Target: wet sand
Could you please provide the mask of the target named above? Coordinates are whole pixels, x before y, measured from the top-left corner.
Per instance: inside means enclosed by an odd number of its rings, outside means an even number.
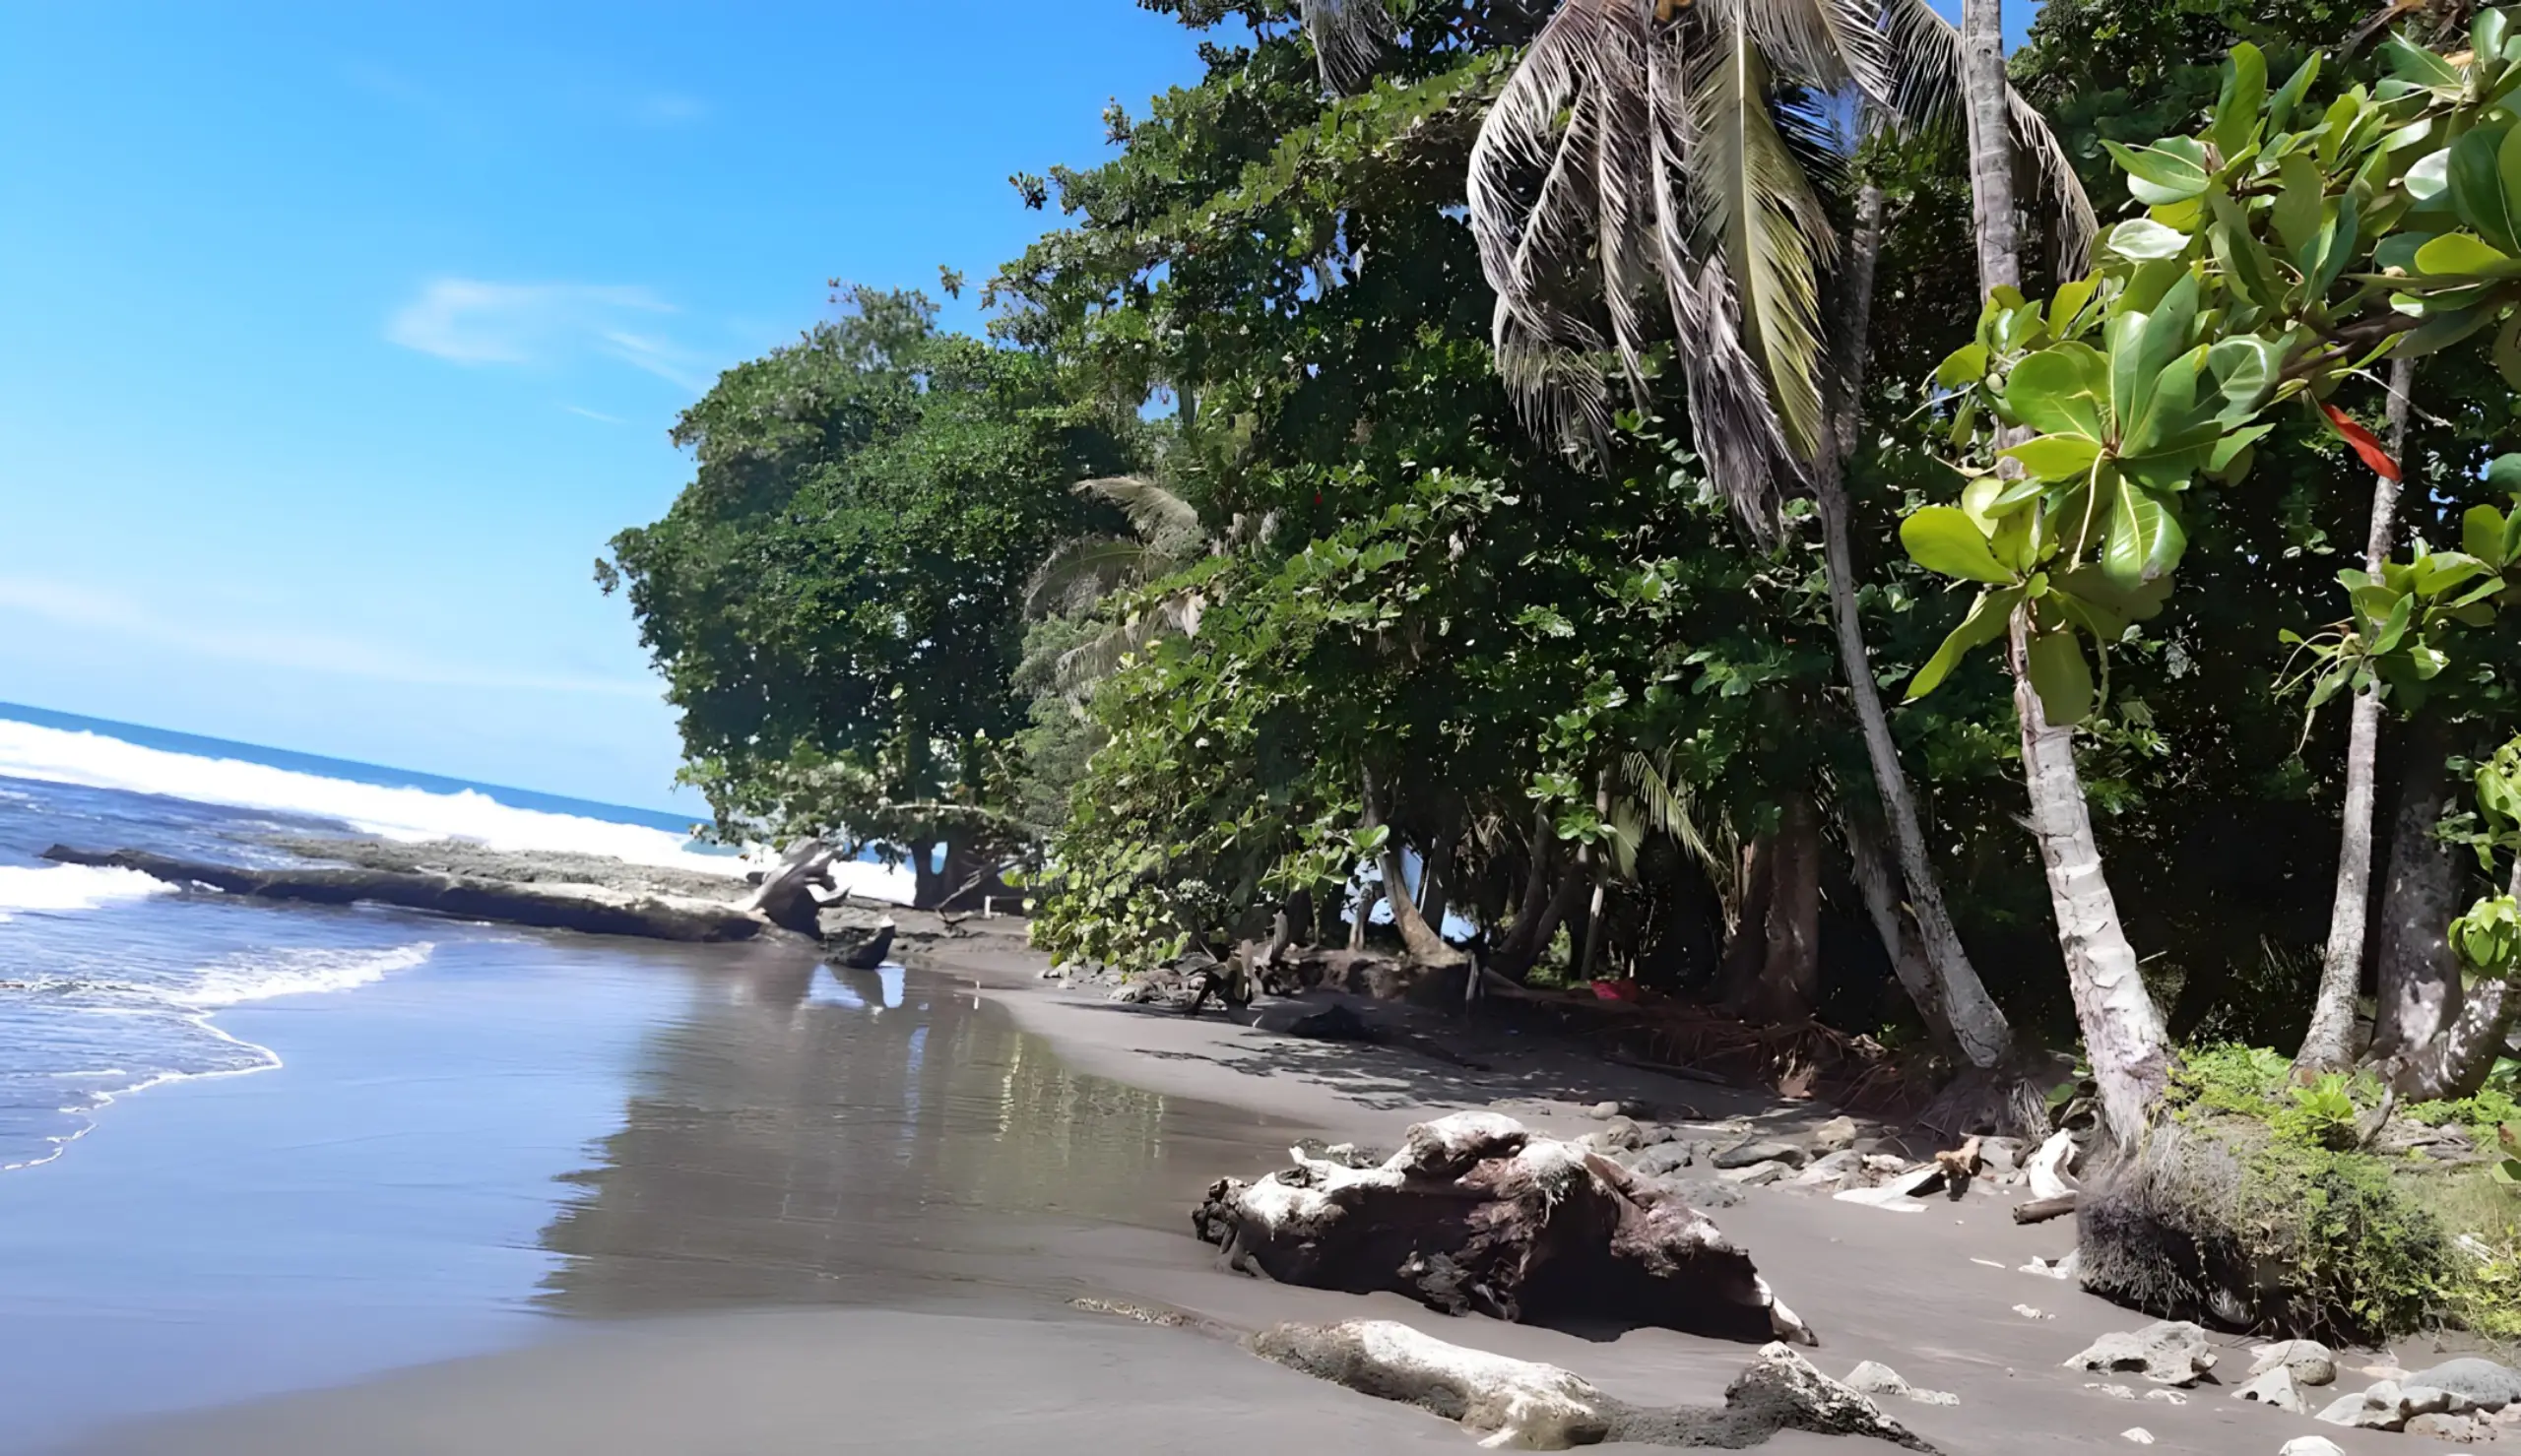
[[[1286,1318],[1396,1317],[1454,1342],[1566,1365],[1634,1401],[1714,1402],[1749,1351],[1662,1331],[1570,1333],[1447,1318],[1391,1298],[1352,1298],[1235,1278],[1188,1235],[1186,1207],[1217,1172],[1262,1172],[1296,1131],[1384,1142],[1431,1110],[1507,1100],[1533,1123],[1582,1130],[1574,1103],[1626,1096],[1786,1127],[1825,1113],[1499,1044],[1476,1072],[1382,1047],[1325,1046],[1044,988],[1020,946],[988,929],[914,954],[926,968],[893,988],[738,952],[607,961],[521,1012],[514,1073],[560,1059],[570,1097],[517,1084],[536,1115],[487,1121],[480,1068],[378,1061],[372,1043],[331,1061],[292,1044],[356,1043],[336,1003],[302,1028],[254,1032],[292,1056],[289,1072],[166,1096],[161,1140],[93,1174],[120,1199],[152,1195],[144,1164],[189,1136],[212,1165],[162,1182],[156,1226],[54,1241],[83,1263],[198,1221],[205,1226],[166,1266],[258,1264],[205,1283],[190,1340],[162,1336],[100,1378],[132,1394],[172,1379],[183,1413],[85,1433],[65,1447],[94,1456],[486,1452],[1068,1451],[1329,1452],[1474,1448],[1448,1424],[1277,1369],[1202,1334],[1076,1312],[1078,1295],[1171,1306],[1240,1330]],[[2017,1229],[1993,1198],[1905,1215],[1758,1189],[1716,1217],[1826,1340],[1817,1361],[1835,1373],[1872,1358],[1963,1403],[1895,1413],[1957,1456],[2130,1449],[2120,1431],[2142,1425],[2165,1453],[2272,1453],[2291,1435],[2324,1432],[2359,1456],[2403,1448],[2406,1437],[2343,1432],[2196,1390],[2181,1407],[2105,1398],[2057,1363],[2099,1334],[2145,1321],[2015,1266],[2069,1246],[2072,1226]],[[178,1361],[233,1340],[296,1297],[327,1313],[256,1366],[267,1381],[179,1378]],[[347,1252],[336,1269],[300,1258],[313,1230],[348,1219],[351,1234],[407,1219],[409,1238]],[[14,1237],[0,1252],[0,1315],[23,1336],[59,1312],[16,1298],[27,1264]],[[312,1101],[337,1112],[339,1146],[268,1131]],[[105,1324],[184,1320],[143,1287]],[[1762,1448],[1785,1456],[1859,1449],[1853,1442],[1789,1433]],[[27,1228],[26,1200],[0,1181],[0,1222]],[[209,1109],[262,1082],[271,1107]],[[417,1004],[440,993],[416,980],[398,988]],[[60,1299],[96,1285],[67,1270]],[[266,1163],[227,1162],[259,1138]],[[32,1221],[77,1219],[75,1199]]]

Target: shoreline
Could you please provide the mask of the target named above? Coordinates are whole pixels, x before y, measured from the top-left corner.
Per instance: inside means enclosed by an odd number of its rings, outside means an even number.
[[[1291,1319],[1392,1318],[1456,1344],[1570,1367],[1613,1394],[1643,1402],[1714,1401],[1750,1348],[1648,1328],[1604,1337],[1443,1315],[1393,1296],[1351,1298],[1225,1274],[1188,1227],[1199,1186],[1216,1175],[1256,1176],[1283,1161],[1247,1134],[1193,1151],[1164,1188],[1181,1213],[1173,1231],[1106,1218],[990,1252],[945,1248],[936,1274],[982,1304],[925,1311],[899,1298],[837,1306],[578,1318],[545,1326],[524,1346],[121,1427],[66,1449],[98,1456],[369,1450],[386,1456],[507,1448],[604,1449],[613,1455],[807,1448],[848,1428],[866,1449],[966,1450],[985,1440],[1047,1451],[1166,1448],[1158,1437],[1196,1428],[1202,1452],[1282,1452],[1291,1438],[1331,1450],[1466,1449],[1467,1437],[1445,1422],[1275,1368],[1219,1340],[989,1291],[1040,1286],[1117,1304],[1175,1310],[1231,1333]],[[2111,1399],[2057,1362],[2100,1335],[2148,1322],[2067,1285],[2016,1271],[2030,1258],[2070,1248],[2070,1231],[2012,1226],[2003,1199],[1977,1197],[1906,1215],[1755,1188],[1713,1215],[1823,1337],[1815,1361],[1834,1373],[1872,1358],[1923,1387],[1957,1392],[1957,1408],[1901,1407],[1899,1417],[1954,1456],[2123,1448],[2119,1430],[2141,1424],[2173,1453],[2270,1452],[2294,1435],[2326,1434],[2355,1456],[2378,1456],[2407,1438],[2325,1427],[2199,1389],[2181,1407]],[[905,913],[903,960],[985,1005],[1076,1076],[1335,1140],[1390,1145],[1408,1124],[1456,1108],[1499,1107],[1540,1131],[1581,1135],[1593,1101],[1641,1102],[1711,1128],[1787,1135],[1832,1111],[1621,1067],[1499,1033],[1479,1045],[1485,1068],[1450,1065],[1400,1047],[1313,1043],[1279,1034],[1283,1005],[1236,1021],[1130,1007],[1048,981],[1017,920],[942,922]],[[709,947],[703,979],[734,991],[744,983],[740,955]],[[1765,1449],[1803,1456],[1854,1446],[1789,1432]],[[2218,1336],[2227,1360],[2247,1366],[2241,1341]],[[598,954],[616,949],[572,936],[555,943]]]

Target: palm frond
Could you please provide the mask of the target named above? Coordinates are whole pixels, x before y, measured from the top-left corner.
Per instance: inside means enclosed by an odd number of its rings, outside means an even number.
[[[1383,0],[1303,0],[1300,8],[1307,36],[1314,48],[1324,87],[1337,95],[1354,95],[1368,87],[1398,28]]]
[[[1685,781],[1676,782],[1663,764],[1645,752],[1632,750],[1621,760],[1622,777],[1630,796],[1636,801],[1648,826],[1670,835],[1719,878],[1730,869],[1729,856],[1718,853],[1700,825],[1694,788]]]
[[[1819,271],[1829,260],[1834,238],[1820,201],[1784,131],[1807,123],[1794,106],[1776,104],[1774,73],[1751,26],[1735,23],[1725,28],[1691,70],[1689,95],[1694,144],[1687,158],[1692,186],[1741,300],[1739,315],[1744,348],[1762,367],[1772,402],[1793,455],[1807,460],[1817,452],[1821,436]]]
[[[1057,661],[1056,681],[1063,691],[1079,696],[1119,669],[1124,660],[1152,642],[1168,624],[1161,613],[1133,612],[1107,627],[1104,631],[1062,653]]]
[[[1719,29],[1745,29],[1772,65],[1783,78],[1816,91],[1834,93],[1850,88],[1875,104],[1889,105],[1899,82],[1892,68],[1893,51],[1881,24],[1880,0],[1711,0],[1705,7]]]
[[[1081,610],[1116,591],[1149,582],[1175,568],[1174,558],[1137,539],[1110,537],[1088,537],[1063,542],[1036,570],[1025,587],[1025,611],[1037,616],[1057,611]]]
[[[1203,538],[1204,532],[1196,507],[1146,475],[1129,475],[1081,480],[1069,488],[1075,494],[1097,498],[1120,507],[1141,538],[1150,546],[1178,554],[1184,544]]]
[[[1890,108],[1906,125],[1925,131],[1963,126],[1962,47],[1958,29],[1923,0],[1885,0],[1883,23],[1897,82]],[[2043,117],[2018,93],[2008,88],[2008,109],[2019,159],[2029,165],[2048,213],[2060,270],[2073,275],[2086,268],[2098,229],[2097,218],[2067,153]]]

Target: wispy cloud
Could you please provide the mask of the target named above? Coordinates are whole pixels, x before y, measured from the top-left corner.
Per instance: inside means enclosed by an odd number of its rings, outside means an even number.
[[[400,346],[462,365],[553,366],[587,353],[620,362],[688,389],[705,388],[709,375],[695,356],[653,328],[677,309],[645,287],[565,283],[520,284],[450,278],[433,281],[388,318],[384,337]]]
[[[0,616],[30,617],[56,627],[78,629],[171,648],[204,658],[269,667],[331,673],[373,680],[428,686],[649,699],[659,696],[659,685],[648,679],[538,671],[435,660],[390,644],[349,638],[296,625],[222,624],[202,620],[198,612],[178,613],[159,610],[139,601],[68,582],[32,576],[0,576]]]
[[[627,423],[623,418],[572,404],[564,404],[560,407],[568,412],[593,420],[612,425],[621,425]]]
[[[657,92],[638,97],[631,108],[634,118],[650,126],[679,126],[700,121],[708,115],[709,107],[703,99],[683,94],[672,92]]]

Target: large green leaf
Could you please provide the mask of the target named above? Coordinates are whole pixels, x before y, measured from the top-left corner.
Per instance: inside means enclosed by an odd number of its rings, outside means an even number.
[[[2141,403],[2135,413],[2123,421],[2118,451],[2124,457],[2142,457],[2174,445],[2180,435],[2194,429],[2202,419],[2197,407],[2198,384],[2208,356],[2207,347],[2200,346],[2174,357],[2157,372],[2150,386],[2141,391]]]
[[[2510,277],[2521,273],[2521,261],[2471,233],[2455,232],[2435,236],[2419,247],[2412,258],[2417,270],[2428,276],[2454,276]]]
[[[2159,578],[2130,587],[2122,584],[2098,567],[2088,565],[2078,567],[2053,579],[2052,585],[2058,590],[2077,598],[2100,604],[2131,621],[2145,621],[2157,616],[2167,601],[2172,589],[2170,578]]]
[[[2028,427],[2045,434],[2081,435],[2098,440],[2108,437],[2109,362],[2100,351],[2078,341],[2051,346],[2019,361],[2006,381],[2005,402],[2015,417]]]
[[[2489,243],[2506,254],[2521,253],[2521,209],[2506,193],[2502,154],[2514,131],[2510,126],[2476,127],[2453,143],[2448,166],[2449,190],[2455,215]]]
[[[2227,430],[2241,424],[2263,408],[2281,376],[2284,354],[2281,345],[2256,335],[2238,335],[2217,341],[2208,351],[2206,367],[2214,379],[2220,403],[2215,419]]]
[[[2047,721],[2062,726],[2080,724],[2092,714],[2094,695],[2094,679],[2076,633],[2069,628],[2036,634],[2028,643],[2027,669]]]
[[[2107,245],[2109,250],[2135,261],[2166,260],[2180,256],[2192,241],[2189,234],[2148,218],[2137,218],[2120,222],[2110,229]]]
[[[2392,76],[2412,85],[2427,89],[2458,91],[2465,85],[2465,74],[2443,56],[2413,43],[2402,36],[2393,34],[2380,48]]]
[[[1911,513],[1901,524],[1901,538],[1911,559],[1926,569],[1947,577],[1992,584],[2011,584],[2015,575],[1998,563],[1985,537],[1967,512],[1952,506],[1928,506]]]
[[[2309,298],[2322,300],[2355,254],[2359,233],[2359,211],[2356,193],[2351,189],[2338,196],[2328,223],[2322,234],[2316,264],[2306,269]]]
[[[2133,588],[2170,574],[2184,553],[2186,538],[2173,510],[2157,495],[2134,482],[2118,479],[2108,503],[2109,514],[2101,559],[2103,570],[2122,587]]]
[[[2024,591],[2019,586],[1981,592],[1962,623],[1943,642],[1925,665],[1915,674],[1906,692],[1905,701],[1913,701],[1933,691],[1960,665],[1968,653],[2005,634],[2011,615],[2024,599]]]
[[[2102,143],[2128,175],[2130,193],[2148,205],[2174,203],[2203,194],[2211,178],[2204,147],[2191,137],[2168,137],[2142,148],[2130,148],[2109,140]]]
[[[2004,455],[2021,462],[2032,476],[2043,480],[2062,480],[2074,478],[2087,473],[2101,452],[2099,442],[2083,435],[2050,434],[2040,436],[2005,451]]]
[[[2506,523],[2505,515],[2491,506],[2482,504],[2471,508],[2462,518],[2462,541],[2465,552],[2486,562],[2499,572],[2507,563],[2503,545]]]
[[[2232,47],[2224,66],[2223,82],[2211,130],[2215,147],[2228,161],[2249,144],[2259,124],[2267,96],[2265,56],[2256,45],[2243,41]]]

